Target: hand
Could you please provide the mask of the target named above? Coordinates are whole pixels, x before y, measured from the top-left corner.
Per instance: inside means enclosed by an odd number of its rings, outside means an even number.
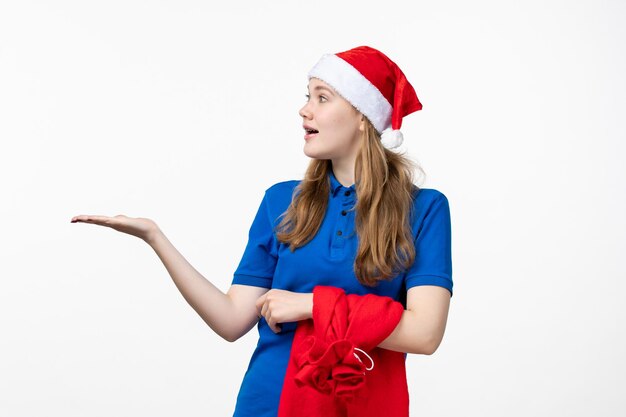
[[[146,218],[134,218],[123,215],[118,215],[114,217],[110,217],[98,215],[80,215],[72,218],[71,223],[81,222],[94,224],[102,226],[106,226],[121,232],[129,234],[138,237],[147,242],[159,229],[155,222]]]
[[[279,333],[281,330],[277,323],[292,322],[308,319],[312,317],[313,297],[313,293],[300,293],[277,289],[271,289],[256,300],[257,312],[260,318],[264,316],[269,326],[275,333]]]

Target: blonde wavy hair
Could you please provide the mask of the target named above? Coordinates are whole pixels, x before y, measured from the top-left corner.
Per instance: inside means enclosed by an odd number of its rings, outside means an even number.
[[[384,148],[380,141],[380,136],[369,120],[365,116],[366,128],[363,133],[362,144],[355,162],[356,203],[354,208],[356,232],[359,240],[357,252],[353,266],[356,277],[361,284],[372,287],[382,280],[390,280],[413,264],[416,255],[411,230],[410,222],[415,194],[420,188],[414,184],[414,173],[416,169],[424,173],[421,167],[403,154],[397,153]],[[327,207],[330,190],[330,181],[328,175],[332,169],[332,160],[312,159],[306,171],[303,179],[293,191],[292,200],[287,210],[281,214],[282,220],[277,226],[277,239],[281,242],[289,245],[291,252],[309,242],[315,235],[322,224]]]

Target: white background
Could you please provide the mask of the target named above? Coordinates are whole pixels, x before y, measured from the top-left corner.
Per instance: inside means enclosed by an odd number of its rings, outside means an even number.
[[[410,355],[407,360],[412,416],[622,416],[626,413],[625,310],[620,301],[625,288],[626,210],[624,151],[626,102],[626,4],[616,1],[305,2],[109,1],[18,1],[0,2],[0,267],[0,416],[229,416],[258,335],[255,328],[233,345],[217,336],[183,299],[155,253],[143,241],[107,228],[69,221],[77,214],[127,215],[154,219],[176,247],[208,279],[226,292],[247,242],[248,229],[266,188],[278,181],[302,178],[307,162],[298,108],[304,104],[308,71],[322,55],[366,44],[382,50],[403,69],[425,107],[403,119],[404,147],[428,174],[419,186],[441,190],[449,199],[452,217],[454,294],[444,341],[434,356]]]

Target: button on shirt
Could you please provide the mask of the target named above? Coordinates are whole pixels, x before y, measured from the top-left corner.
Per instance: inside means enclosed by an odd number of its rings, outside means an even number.
[[[290,204],[293,190],[301,181],[295,180],[276,183],[267,189],[250,228],[247,246],[233,277],[232,284],[238,284],[281,289],[296,292],[311,293],[316,285],[334,286],[341,288],[348,294],[364,295],[369,293],[390,297],[406,306],[406,292],[409,288],[420,285],[436,285],[448,289],[452,297],[451,230],[450,213],[447,197],[436,189],[419,189],[414,195],[414,203],[411,224],[416,251],[415,261],[409,269],[388,281],[380,281],[376,287],[363,286],[357,279],[353,269],[358,243],[358,237],[355,230],[355,212],[356,194],[355,183],[349,187],[342,186],[331,171],[329,175],[331,185],[326,213],[320,228],[312,240],[292,253],[287,245],[278,241],[273,228],[280,223],[280,216]],[[259,339],[242,382],[238,396],[234,416],[276,417],[280,396],[297,322],[282,323],[280,333],[274,333],[269,327],[264,317],[257,324]]]

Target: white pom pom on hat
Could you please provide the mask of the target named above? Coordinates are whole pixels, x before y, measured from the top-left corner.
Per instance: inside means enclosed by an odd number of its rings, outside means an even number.
[[[395,130],[391,128],[386,128],[382,133],[381,138],[381,142],[384,147],[391,149],[399,147],[403,142],[403,133],[399,130]]]
[[[334,54],[324,54],[308,73],[308,78],[318,78],[331,86],[343,97],[370,120],[381,137],[381,142],[387,149],[395,149],[403,143],[403,136],[400,130],[403,117],[414,112],[422,109],[422,105],[418,98],[414,89],[398,66],[381,52],[368,46],[360,46],[346,51]]]

